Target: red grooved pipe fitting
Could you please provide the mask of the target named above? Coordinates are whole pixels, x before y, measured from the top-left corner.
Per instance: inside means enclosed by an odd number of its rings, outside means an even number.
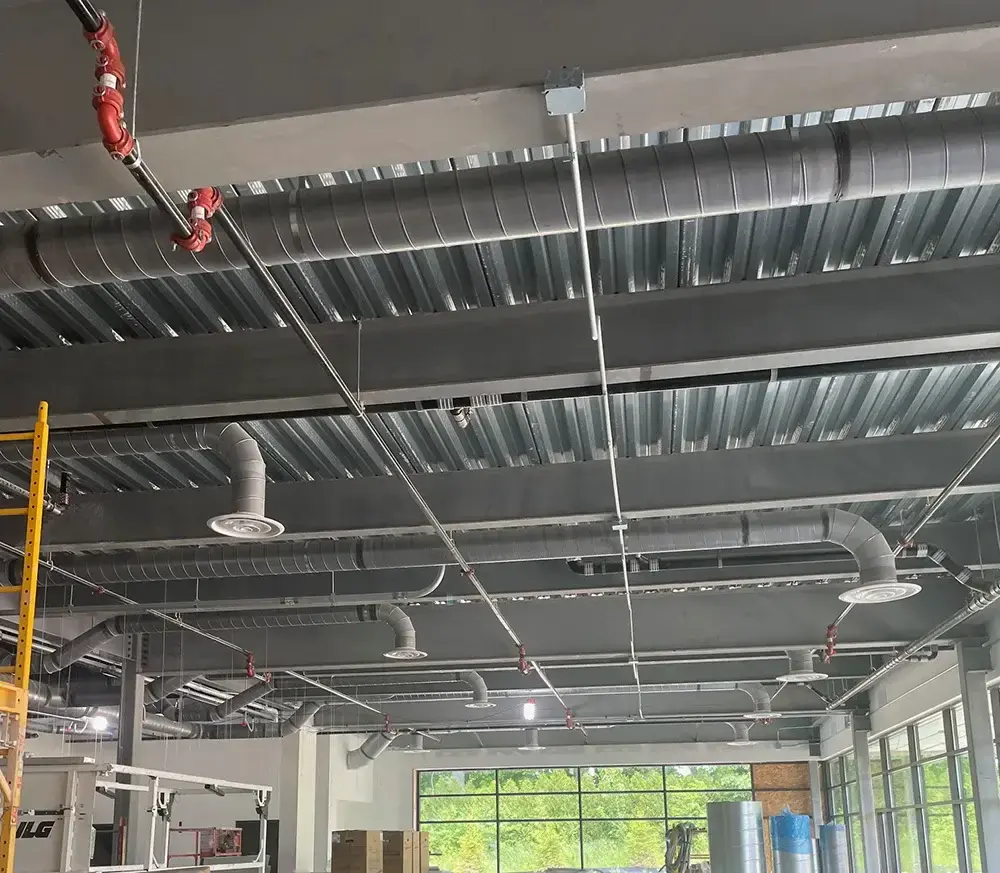
[[[125,86],[125,68],[112,26],[105,16],[97,33],[84,33],[88,41],[98,54],[95,70],[95,77],[99,83],[95,88],[92,104],[97,112],[98,124],[102,134],[104,147],[114,158],[121,159],[129,156],[134,148],[134,138],[124,126],[124,98],[122,92]]]
[[[217,210],[222,206],[223,198],[220,189],[212,187],[196,188],[190,192],[188,200],[189,220],[191,227],[191,234],[187,237],[183,237],[178,234],[171,235],[171,241],[178,246],[190,252],[195,253],[202,251],[212,240],[213,232],[210,220]]]

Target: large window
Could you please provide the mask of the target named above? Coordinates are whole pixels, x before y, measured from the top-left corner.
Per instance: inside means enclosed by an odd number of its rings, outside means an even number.
[[[418,819],[420,828],[429,832],[434,864],[453,873],[529,873],[553,867],[616,870],[627,868],[656,871],[663,865],[667,827],[678,822],[691,822],[704,830],[708,802],[752,799],[751,770],[748,765],[678,766],[523,769],[420,772],[418,782]],[[695,837],[692,854],[696,860],[708,858],[707,838],[703,832]]]
[[[884,869],[897,873],[981,873],[963,714],[960,707],[950,708],[875,741],[869,748],[880,852]],[[864,873],[856,768],[852,753],[825,763],[824,769],[828,818],[847,825],[853,873]]]

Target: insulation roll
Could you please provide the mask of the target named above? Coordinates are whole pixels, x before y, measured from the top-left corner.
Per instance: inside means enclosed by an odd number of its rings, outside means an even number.
[[[820,862],[822,873],[850,873],[850,864],[848,850],[847,830],[845,824],[822,824],[819,829],[819,846]]]
[[[814,873],[812,835],[810,816],[794,814],[787,809],[781,814],[770,818],[771,841],[774,873]]]
[[[716,802],[707,804],[707,819],[711,873],[765,873],[766,867],[763,834],[763,822],[760,802],[742,801],[738,802]]]

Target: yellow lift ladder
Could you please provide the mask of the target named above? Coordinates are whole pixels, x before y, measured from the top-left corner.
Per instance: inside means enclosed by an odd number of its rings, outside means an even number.
[[[13,873],[18,810],[20,803],[28,710],[28,692],[34,628],[38,574],[45,493],[49,430],[47,402],[40,405],[34,431],[0,434],[0,442],[17,441],[31,441],[33,445],[28,505],[20,507],[0,506],[0,516],[20,515],[27,517],[21,585],[1,585],[0,593],[15,593],[19,595],[19,622],[16,658],[13,666],[0,666],[0,673],[13,675],[13,682],[0,681],[0,754],[5,758],[0,773],[0,792],[4,809],[0,818],[0,873]]]

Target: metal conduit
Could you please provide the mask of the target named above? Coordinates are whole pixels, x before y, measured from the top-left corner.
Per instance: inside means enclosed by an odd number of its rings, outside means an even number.
[[[129,456],[197,451],[215,451],[226,460],[233,491],[233,504],[230,512],[208,520],[210,529],[226,536],[243,539],[263,539],[279,535],[284,529],[280,523],[265,516],[266,473],[264,460],[256,440],[238,423],[216,424],[199,424],[136,429],[92,430],[54,434],[50,440],[49,457],[56,460]],[[0,463],[31,464],[31,445],[26,443],[8,442],[0,444]]]
[[[965,606],[944,620],[919,638],[908,645],[872,673],[829,703],[826,707],[828,711],[840,708],[857,695],[869,689],[887,675],[929,645],[942,638],[951,630],[984,609],[1000,600],[1000,581],[990,586],[987,591],[974,595]]]
[[[344,570],[405,568],[455,563],[452,553],[434,535],[209,546],[70,557],[59,560],[62,567],[104,584],[196,578],[219,578]],[[848,550],[857,560],[861,585],[896,581],[895,559],[885,538],[869,521],[844,509],[752,513],[724,516],[635,520],[629,523],[629,546],[636,553],[682,552],[829,542]],[[571,526],[474,531],[454,534],[455,543],[470,562],[478,564],[539,560],[562,560],[620,554],[617,534],[602,523]]]
[[[249,630],[351,624],[378,621],[388,624],[395,633],[394,648],[386,652],[386,657],[401,660],[420,658],[426,655],[415,647],[415,630],[409,617],[398,607],[381,605],[344,609],[316,610],[307,608],[267,613],[257,612],[229,612],[192,614],[187,623],[198,629],[217,631]],[[47,673],[59,672],[109,641],[124,634],[163,633],[166,629],[162,620],[155,617],[116,616],[105,620],[52,652],[44,655],[41,660],[42,670]]]
[[[986,108],[863,120],[657,146],[581,155],[580,180],[587,227],[596,229],[962,187],[1000,183],[1000,109]],[[238,198],[228,206],[262,261],[269,266],[571,232],[577,228],[572,168],[562,158]],[[236,246],[221,236],[195,258],[164,243],[176,229],[174,216],[144,210],[54,221],[0,230],[0,293],[151,279],[245,267],[248,263]]]

